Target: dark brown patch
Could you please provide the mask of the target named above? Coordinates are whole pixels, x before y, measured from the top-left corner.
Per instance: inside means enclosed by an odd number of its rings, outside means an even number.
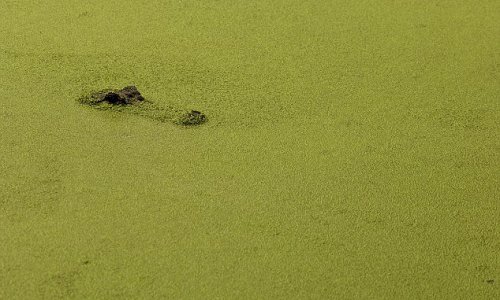
[[[112,90],[98,93],[93,96],[97,98],[93,103],[99,103],[104,102],[115,105],[127,105],[134,104],[138,102],[144,101],[145,99],[138,90],[135,86],[128,86],[124,88],[119,90]]]

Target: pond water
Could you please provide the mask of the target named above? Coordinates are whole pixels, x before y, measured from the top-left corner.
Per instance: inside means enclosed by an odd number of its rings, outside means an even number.
[[[0,299],[67,298],[115,299],[134,298],[326,298],[370,299],[405,298],[493,299],[499,296],[499,140],[499,7],[497,1],[345,1],[341,0],[213,1],[112,0],[63,1],[2,0],[0,8]],[[182,126],[135,114],[97,110],[78,104],[77,99],[91,91],[136,85],[144,97],[164,107],[204,112],[209,120],[200,126]]]

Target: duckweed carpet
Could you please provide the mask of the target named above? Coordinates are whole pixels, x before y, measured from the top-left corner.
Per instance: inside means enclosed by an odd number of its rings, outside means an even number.
[[[171,0],[1,0],[0,13],[0,299],[484,299],[500,299],[499,169],[500,165],[500,2],[496,0],[399,0],[258,0],[254,1],[232,0],[175,1]],[[155,105],[139,111],[94,110],[76,101],[91,91],[135,85],[144,97]],[[209,117],[202,126],[179,126],[174,119],[193,109]]]

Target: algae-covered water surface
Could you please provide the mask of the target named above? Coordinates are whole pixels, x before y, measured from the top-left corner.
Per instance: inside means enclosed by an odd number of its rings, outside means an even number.
[[[305,0],[244,1],[92,0],[1,0],[0,9],[0,299],[192,299],[498,299],[500,295],[500,175],[500,2],[492,0],[389,1]],[[136,106],[100,110],[77,101],[93,91],[121,88],[135,85],[147,101]],[[197,126],[181,126],[203,116],[208,116]]]

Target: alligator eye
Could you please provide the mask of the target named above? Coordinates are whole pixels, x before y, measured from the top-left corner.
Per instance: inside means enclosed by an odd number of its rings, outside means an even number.
[[[116,93],[112,92],[108,93],[107,93],[102,100],[103,101],[107,102],[111,104],[120,104],[124,103],[123,99]]]

